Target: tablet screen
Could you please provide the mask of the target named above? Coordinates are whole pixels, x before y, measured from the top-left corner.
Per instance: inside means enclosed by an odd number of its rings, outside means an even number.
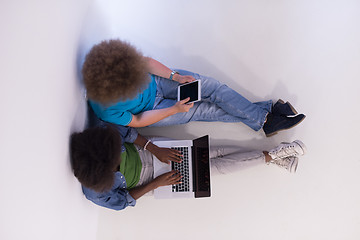
[[[198,101],[199,99],[198,93],[199,91],[199,82],[197,81],[195,81],[188,84],[182,85],[180,87],[180,100],[182,100],[188,97],[190,97],[190,98],[189,102]]]

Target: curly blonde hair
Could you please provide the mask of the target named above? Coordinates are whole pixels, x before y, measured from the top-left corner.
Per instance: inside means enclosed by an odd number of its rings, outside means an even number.
[[[82,68],[82,72],[85,86],[87,90],[88,97],[93,100],[103,104],[109,104],[133,98],[140,92],[144,90],[150,79],[147,73],[146,61],[142,54],[134,47],[128,43],[117,39],[118,40],[106,40],[94,46],[87,55]]]

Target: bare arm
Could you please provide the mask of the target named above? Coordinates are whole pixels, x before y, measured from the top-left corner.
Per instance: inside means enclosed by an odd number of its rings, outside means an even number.
[[[181,175],[179,174],[174,170],[173,171],[163,174],[159,176],[147,184],[134,188],[129,191],[130,195],[136,200],[148,192],[162,186],[177,184],[182,183],[180,182],[181,178]]]
[[[181,112],[188,112],[191,107],[193,107],[194,103],[186,104],[190,99],[191,98],[188,98],[178,102],[174,105],[172,107],[161,109],[151,110],[140,113],[136,115],[132,115],[132,119],[128,126],[133,127],[143,127],[148,126],[161,120],[174,114]]]
[[[157,188],[157,187],[153,180],[147,184],[137,187],[134,188],[129,191],[129,194],[136,200],[140,198],[142,196],[148,192],[153,190]]]
[[[171,163],[168,161],[181,162],[181,153],[178,151],[173,149],[167,148],[158,147],[158,146],[154,144],[150,141],[147,146],[146,149],[156,156],[160,161],[169,164]],[[139,134],[138,133],[138,137],[135,139],[134,143],[139,146],[143,148],[148,141],[148,139],[147,139]]]
[[[136,200],[148,192],[153,190],[161,186],[171,185],[175,184],[179,184],[182,177],[179,173],[173,170],[167,173],[161,175],[156,178],[147,184],[134,188],[129,191],[130,195]],[[180,153],[176,150],[165,148],[161,148],[155,145],[151,142],[148,142],[147,148],[151,153],[158,157],[158,159],[166,163],[170,160],[180,162]],[[148,141],[149,140],[139,134],[138,135],[134,142],[137,145],[143,148]]]
[[[147,62],[148,71],[152,74],[165,78],[169,78],[171,73],[172,73],[172,70],[161,63],[149,57],[145,57],[145,58]],[[175,76],[179,74],[175,74],[173,78],[174,80],[179,76]]]
[[[145,127],[155,123],[165,118],[180,112],[188,112],[190,108],[194,105],[193,103],[185,104],[191,99],[188,98],[181,101],[177,102],[174,106],[162,109],[151,110],[140,113],[136,115],[132,115],[132,121],[126,126],[135,127]],[[151,58],[145,57],[148,67],[148,71],[152,74],[160,76],[160,77],[169,78],[172,70],[167,67],[161,63]],[[176,73],[173,77],[173,81],[177,81],[180,83],[190,82],[196,80],[191,76],[182,76]]]
[[[145,58],[147,62],[148,71],[152,74],[165,78],[169,78],[172,72],[172,70],[161,63],[149,57],[145,57]],[[191,82],[195,80],[192,76],[183,76],[178,74],[174,74],[173,79],[173,80],[178,82],[181,83]]]

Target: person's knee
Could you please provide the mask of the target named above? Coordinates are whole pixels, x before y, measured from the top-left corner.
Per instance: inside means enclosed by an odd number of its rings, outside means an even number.
[[[209,97],[215,93],[213,92],[215,92],[224,87],[228,87],[226,85],[213,78],[209,78],[205,77],[204,78],[200,78],[201,80],[201,87],[202,95],[205,97]]]
[[[180,69],[176,69],[174,70],[180,73],[178,74],[185,76],[189,75],[194,77],[195,79],[199,79],[199,77],[200,75],[196,73],[189,71]]]

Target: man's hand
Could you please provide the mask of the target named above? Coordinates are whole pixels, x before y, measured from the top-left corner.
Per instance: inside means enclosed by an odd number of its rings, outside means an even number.
[[[164,148],[158,147],[153,154],[162,162],[168,164],[170,164],[170,161],[179,162],[179,164],[182,160],[181,161],[181,156],[182,156],[180,152],[174,149],[166,148]]]
[[[176,170],[174,170],[167,173],[161,175],[157,177],[153,180],[154,185],[155,183],[156,188],[162,186],[172,185],[181,183],[180,181],[182,177]]]
[[[175,113],[183,112],[187,112],[189,111],[192,106],[193,108],[194,103],[192,102],[193,103],[188,103],[187,105],[187,103],[190,99],[190,97],[187,98],[177,102],[176,104],[171,107],[174,109]]]
[[[173,76],[173,80],[179,82],[181,84],[189,82],[192,82],[196,80],[193,76],[188,75],[184,76],[182,75],[176,74]]]

